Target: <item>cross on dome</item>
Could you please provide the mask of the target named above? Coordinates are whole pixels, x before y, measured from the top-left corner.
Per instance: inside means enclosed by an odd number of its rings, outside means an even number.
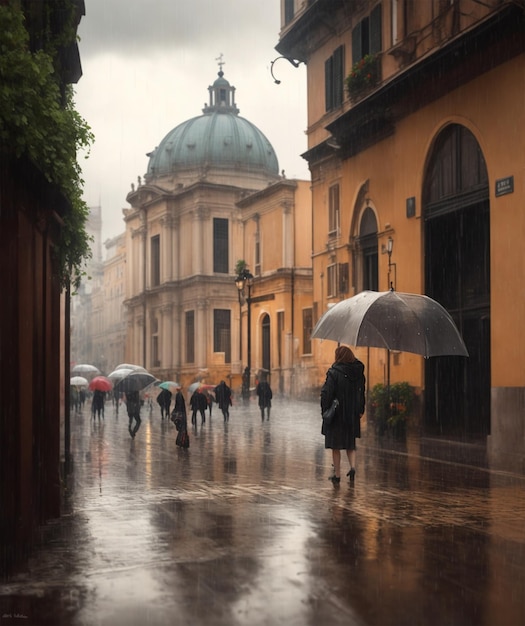
[[[224,64],[225,66],[225,61],[223,61],[223,53],[221,52],[219,56],[214,60],[218,61],[219,69],[220,67],[220,71],[222,74],[222,69]]]

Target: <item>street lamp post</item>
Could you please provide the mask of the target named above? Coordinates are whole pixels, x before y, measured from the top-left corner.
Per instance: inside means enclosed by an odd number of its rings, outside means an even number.
[[[240,310],[242,312],[242,304],[244,300],[247,304],[247,366],[242,376],[242,393],[244,401],[249,400],[249,389],[251,377],[251,290],[253,282],[253,276],[245,266],[236,278],[235,281],[238,291]],[[240,345],[240,358],[242,363],[242,347],[241,338]],[[240,328],[242,337],[242,318]]]

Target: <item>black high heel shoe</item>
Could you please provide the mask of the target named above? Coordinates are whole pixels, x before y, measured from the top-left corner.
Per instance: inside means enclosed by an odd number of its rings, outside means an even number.
[[[335,476],[330,476],[329,479],[334,485],[339,484],[341,479],[338,477],[334,475]]]
[[[349,477],[350,481],[354,481],[355,477],[355,468],[351,468],[347,474],[347,477]]]

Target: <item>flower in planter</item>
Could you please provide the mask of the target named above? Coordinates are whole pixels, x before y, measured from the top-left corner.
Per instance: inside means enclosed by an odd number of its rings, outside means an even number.
[[[373,55],[367,54],[361,60],[354,64],[350,73],[346,79],[346,87],[350,98],[356,97],[377,84],[379,80],[380,67],[378,55]]]
[[[406,423],[412,407],[414,396],[414,391],[408,382],[399,382],[391,384],[389,388],[382,384],[376,384],[372,389],[370,398],[373,409],[374,418],[382,428],[391,427]]]

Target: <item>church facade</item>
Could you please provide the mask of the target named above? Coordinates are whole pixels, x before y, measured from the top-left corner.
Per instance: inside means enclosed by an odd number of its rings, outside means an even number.
[[[263,367],[262,337],[256,334],[261,326],[257,321],[248,330],[246,297],[242,301],[235,282],[240,261],[254,274],[253,293],[259,292],[274,272],[293,274],[296,261],[306,272],[306,282],[301,281],[299,289],[311,292],[310,247],[297,259],[290,252],[294,242],[286,237],[278,251],[271,242],[256,242],[256,234],[246,235],[254,221],[253,213],[258,212],[261,220],[275,219],[275,234],[299,219],[310,225],[308,194],[299,191],[309,184],[305,181],[287,181],[279,172],[277,156],[270,142],[256,126],[240,115],[235,100],[235,89],[225,78],[222,69],[209,89],[209,102],[200,115],[182,123],[169,132],[149,156],[147,174],[126,197],[132,208],[123,210],[126,229],[126,306],[127,310],[126,361],[141,364],[159,378],[179,381],[184,386],[200,378],[217,383],[223,379],[234,387],[240,386],[241,373],[251,358],[252,385],[257,371]],[[284,392],[291,390],[292,349],[286,351],[276,344],[271,354],[265,350],[265,369],[275,372]],[[294,343],[290,333],[303,333],[288,315],[284,321],[278,314],[277,307],[285,308],[283,301],[266,300],[265,312],[276,328],[279,318],[281,343]],[[246,350],[253,340],[253,355]]]

